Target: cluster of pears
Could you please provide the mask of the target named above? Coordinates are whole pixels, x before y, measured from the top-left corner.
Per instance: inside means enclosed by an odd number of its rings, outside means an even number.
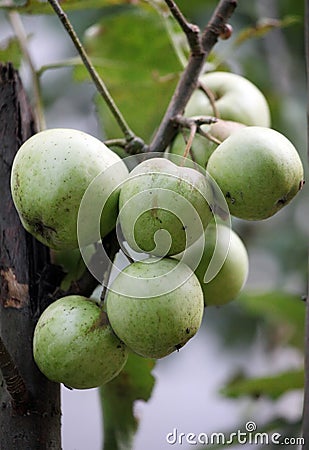
[[[78,295],[64,297],[51,304],[42,314],[35,329],[33,343],[34,358],[41,371],[50,379],[78,389],[92,388],[107,383],[123,369],[130,351],[147,358],[162,358],[185,345],[200,328],[205,306],[220,306],[236,298],[246,282],[248,271],[248,254],[240,237],[216,215],[218,185],[231,215],[246,220],[260,220],[272,216],[294,197],[303,184],[303,167],[297,151],[287,138],[270,128],[269,109],[263,94],[247,80],[237,75],[219,72],[205,75],[201,81],[214,93],[214,101],[222,119],[209,127],[208,133],[217,138],[216,144],[204,138],[194,141],[188,160],[176,156],[184,153],[184,144],[178,136],[166,155],[147,155],[129,173],[128,164],[97,139],[81,131],[69,129],[50,129],[34,135],[21,146],[13,163],[11,181],[12,197],[23,225],[32,235],[55,251],[75,251],[79,244],[79,209],[86,190],[92,185],[92,197],[87,203],[87,225],[83,224],[83,244],[90,244],[107,235],[118,224],[128,253],[137,259],[122,269],[109,285],[103,305]],[[213,108],[204,92],[197,90],[188,105],[185,115],[212,115]],[[99,223],[92,219],[97,216],[98,204],[101,209]]]

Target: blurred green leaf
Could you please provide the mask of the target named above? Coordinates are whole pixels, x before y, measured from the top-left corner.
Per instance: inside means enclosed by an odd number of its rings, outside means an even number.
[[[125,366],[121,373],[113,380],[100,388],[100,395],[103,414],[104,440],[104,450],[128,450],[132,448],[132,442],[138,426],[138,421],[134,414],[133,408],[135,400],[142,400],[146,401],[150,398],[155,381],[151,372],[155,364],[155,360],[145,359],[135,354],[131,353]]]
[[[202,20],[204,25],[206,25],[206,14],[208,14],[208,19],[210,18],[209,16],[212,12],[218,2],[215,0],[194,0],[189,2],[188,0],[177,0],[177,4],[185,16],[190,20],[198,21]]]
[[[304,372],[303,368],[298,370],[288,371],[276,375],[256,378],[248,378],[244,376],[239,376],[231,380],[220,392],[225,396],[235,398],[246,396],[257,398],[261,396],[265,396],[275,400],[288,391],[296,389],[303,389],[304,385]]]
[[[158,14],[151,8],[132,7],[112,16],[106,17],[98,24],[91,28],[85,36],[85,46],[99,73],[107,85],[122,113],[129,123],[134,132],[146,140],[150,138],[162,117],[175,87],[180,66],[171,45],[163,22]],[[106,137],[110,138],[119,137],[120,131],[104,102],[100,99],[97,103]],[[89,78],[84,69],[79,67],[74,70],[76,79],[82,81]]]
[[[11,62],[17,70],[20,66],[22,55],[21,51],[20,46],[17,39],[15,38],[11,38],[3,42],[0,46],[0,61],[3,62]]]
[[[237,37],[234,43],[235,47],[240,45],[249,39],[262,37],[274,29],[287,27],[295,24],[301,22],[301,17],[295,16],[291,16],[289,15],[282,19],[282,20],[270,18],[264,18],[260,19],[254,27],[249,27],[244,29],[239,32]]]
[[[263,293],[244,291],[239,298],[239,305],[243,306],[249,312],[255,316],[261,316],[272,325],[279,327],[281,336],[284,342],[295,346],[301,349],[304,347],[305,325],[305,302],[302,301],[300,296],[278,291],[272,291]]]

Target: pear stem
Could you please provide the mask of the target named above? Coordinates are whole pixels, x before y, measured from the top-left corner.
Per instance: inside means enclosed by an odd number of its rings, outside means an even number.
[[[207,97],[209,101],[212,108],[214,117],[219,118],[220,118],[220,114],[216,105],[215,101],[215,97],[212,91],[203,83],[199,81],[198,86],[200,90],[202,90]]]
[[[191,150],[192,144],[197,131],[197,127],[196,123],[193,123],[190,128],[190,132],[188,140],[186,144],[185,150],[183,155],[184,159],[183,160],[183,165],[186,157],[187,158]]]

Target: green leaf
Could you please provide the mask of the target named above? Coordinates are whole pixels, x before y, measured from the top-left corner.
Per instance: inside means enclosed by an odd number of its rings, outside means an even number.
[[[265,18],[261,19],[254,27],[249,27],[244,29],[240,31],[234,43],[235,46],[239,46],[249,39],[256,38],[261,38],[274,29],[278,28],[282,28],[293,25],[297,23],[301,22],[301,18],[296,16],[287,16],[281,20],[277,19]]]
[[[135,354],[131,353],[125,366],[121,373],[113,380],[100,388],[100,395],[103,414],[104,438],[104,450],[127,450],[131,449],[134,436],[138,426],[138,421],[133,412],[134,403],[137,399],[146,401],[150,398],[155,381],[151,372],[156,361],[143,358]]]
[[[19,13],[30,14],[55,14],[50,4],[45,0],[0,0],[0,9],[11,10],[13,9],[18,11]],[[129,2],[125,0],[61,0],[61,6],[64,10],[69,11],[88,9],[102,8],[106,6],[117,5],[122,4],[126,4]]]
[[[20,67],[22,56],[20,46],[17,39],[15,38],[11,38],[7,40],[0,46],[0,61],[5,62],[11,62],[16,69]]]
[[[230,381],[221,391],[222,394],[228,397],[236,398],[246,396],[257,398],[261,396],[265,396],[275,400],[288,391],[296,389],[303,389],[304,385],[304,372],[303,368],[298,370],[288,371],[272,376],[256,378],[248,378],[244,376],[238,376]]]
[[[149,8],[132,7],[124,11],[120,9],[117,14],[104,17],[100,23],[88,30],[85,39],[85,46],[99,73],[105,82],[122,113],[135,133],[144,139],[148,140],[160,122],[173,92],[178,78],[178,72],[181,68],[173,50],[162,19],[155,11]],[[120,130],[111,115],[104,102],[100,99],[97,103],[106,137],[110,138],[121,137]],[[84,69],[79,67],[75,69],[76,79],[82,81],[89,78]]]
[[[301,349],[304,347],[305,325],[305,302],[301,301],[301,296],[279,291],[261,292],[263,293],[256,292],[244,291],[239,298],[239,305],[243,306],[249,312],[255,316],[262,317],[269,323],[271,327],[275,327],[280,328],[280,334],[284,342],[295,346]]]

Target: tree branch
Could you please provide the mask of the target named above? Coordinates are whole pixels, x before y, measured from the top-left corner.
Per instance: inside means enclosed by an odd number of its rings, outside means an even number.
[[[121,129],[127,141],[132,141],[135,137],[135,135],[127,123],[114,101],[105,84],[94,67],[82,44],[74,30],[70,21],[57,0],[48,0],[50,4],[59,18],[69,35],[84,64],[94,83],[98,91],[105,101]]]
[[[13,406],[14,410],[21,414],[25,414],[27,410],[29,403],[30,396],[26,387],[25,383],[12,359],[12,358],[2,340],[0,335],[0,369],[4,380],[6,385],[7,390],[13,402]]]
[[[174,17],[186,35],[192,53],[194,54],[195,52],[200,53],[201,49],[200,34],[200,30],[198,26],[194,24],[189,23],[184,16],[176,4],[173,0],[165,0],[165,1]]]
[[[201,40],[201,48],[200,52],[191,53],[188,64],[183,73],[179,81],[166,112],[158,129],[157,132],[149,146],[149,151],[156,152],[161,152],[165,150],[176,134],[178,128],[175,124],[172,119],[176,116],[183,113],[186,105],[198,83],[198,79],[204,65],[205,61],[213,47],[219,39],[220,35],[225,33],[226,29],[226,24],[233,13],[237,5],[237,0],[220,0],[220,1],[212,17],[202,33]]]
[[[309,298],[307,294],[306,307],[306,319],[305,355],[305,379],[304,396],[304,400],[302,428],[304,443],[302,446],[302,450],[309,450]],[[309,87],[309,0],[305,0],[305,39],[306,61],[307,87]],[[307,113],[307,142],[309,143],[309,106],[308,104]],[[308,283],[308,293],[309,291],[309,281]],[[308,146],[308,156],[309,154],[309,145]]]
[[[306,61],[306,66],[307,84],[307,88],[309,88],[309,0],[305,0],[305,41]],[[307,133],[308,153],[308,157],[309,155],[309,98],[307,98],[307,104],[308,102],[307,109]]]
[[[36,132],[33,116],[18,73],[11,64],[0,65],[0,137],[1,141],[0,158],[1,197],[0,208],[0,328],[1,332],[0,357],[4,383],[0,383],[1,412],[0,417],[0,448],[17,450],[43,448],[48,442],[48,447],[57,450],[61,448],[60,415],[60,386],[46,379],[35,364],[33,357],[32,340],[35,324],[33,313],[38,307],[44,294],[48,295],[49,291],[45,291],[39,282],[43,269],[49,262],[49,250],[29,235],[24,229],[13,203],[10,186],[10,174],[14,158],[22,143]],[[27,400],[27,389],[29,393],[30,401]]]
[[[186,128],[191,129],[192,125],[196,125],[198,127],[207,124],[209,125],[217,122],[217,118],[216,117],[208,116],[201,116],[185,117],[181,115],[178,115],[172,119],[172,121],[178,124],[183,128]]]
[[[207,55],[207,57],[213,47],[216,43],[218,39],[222,34],[225,39],[227,22],[233,13],[238,4],[238,0],[220,0],[220,1],[211,19],[205,28],[202,35],[202,46],[204,50]]]

